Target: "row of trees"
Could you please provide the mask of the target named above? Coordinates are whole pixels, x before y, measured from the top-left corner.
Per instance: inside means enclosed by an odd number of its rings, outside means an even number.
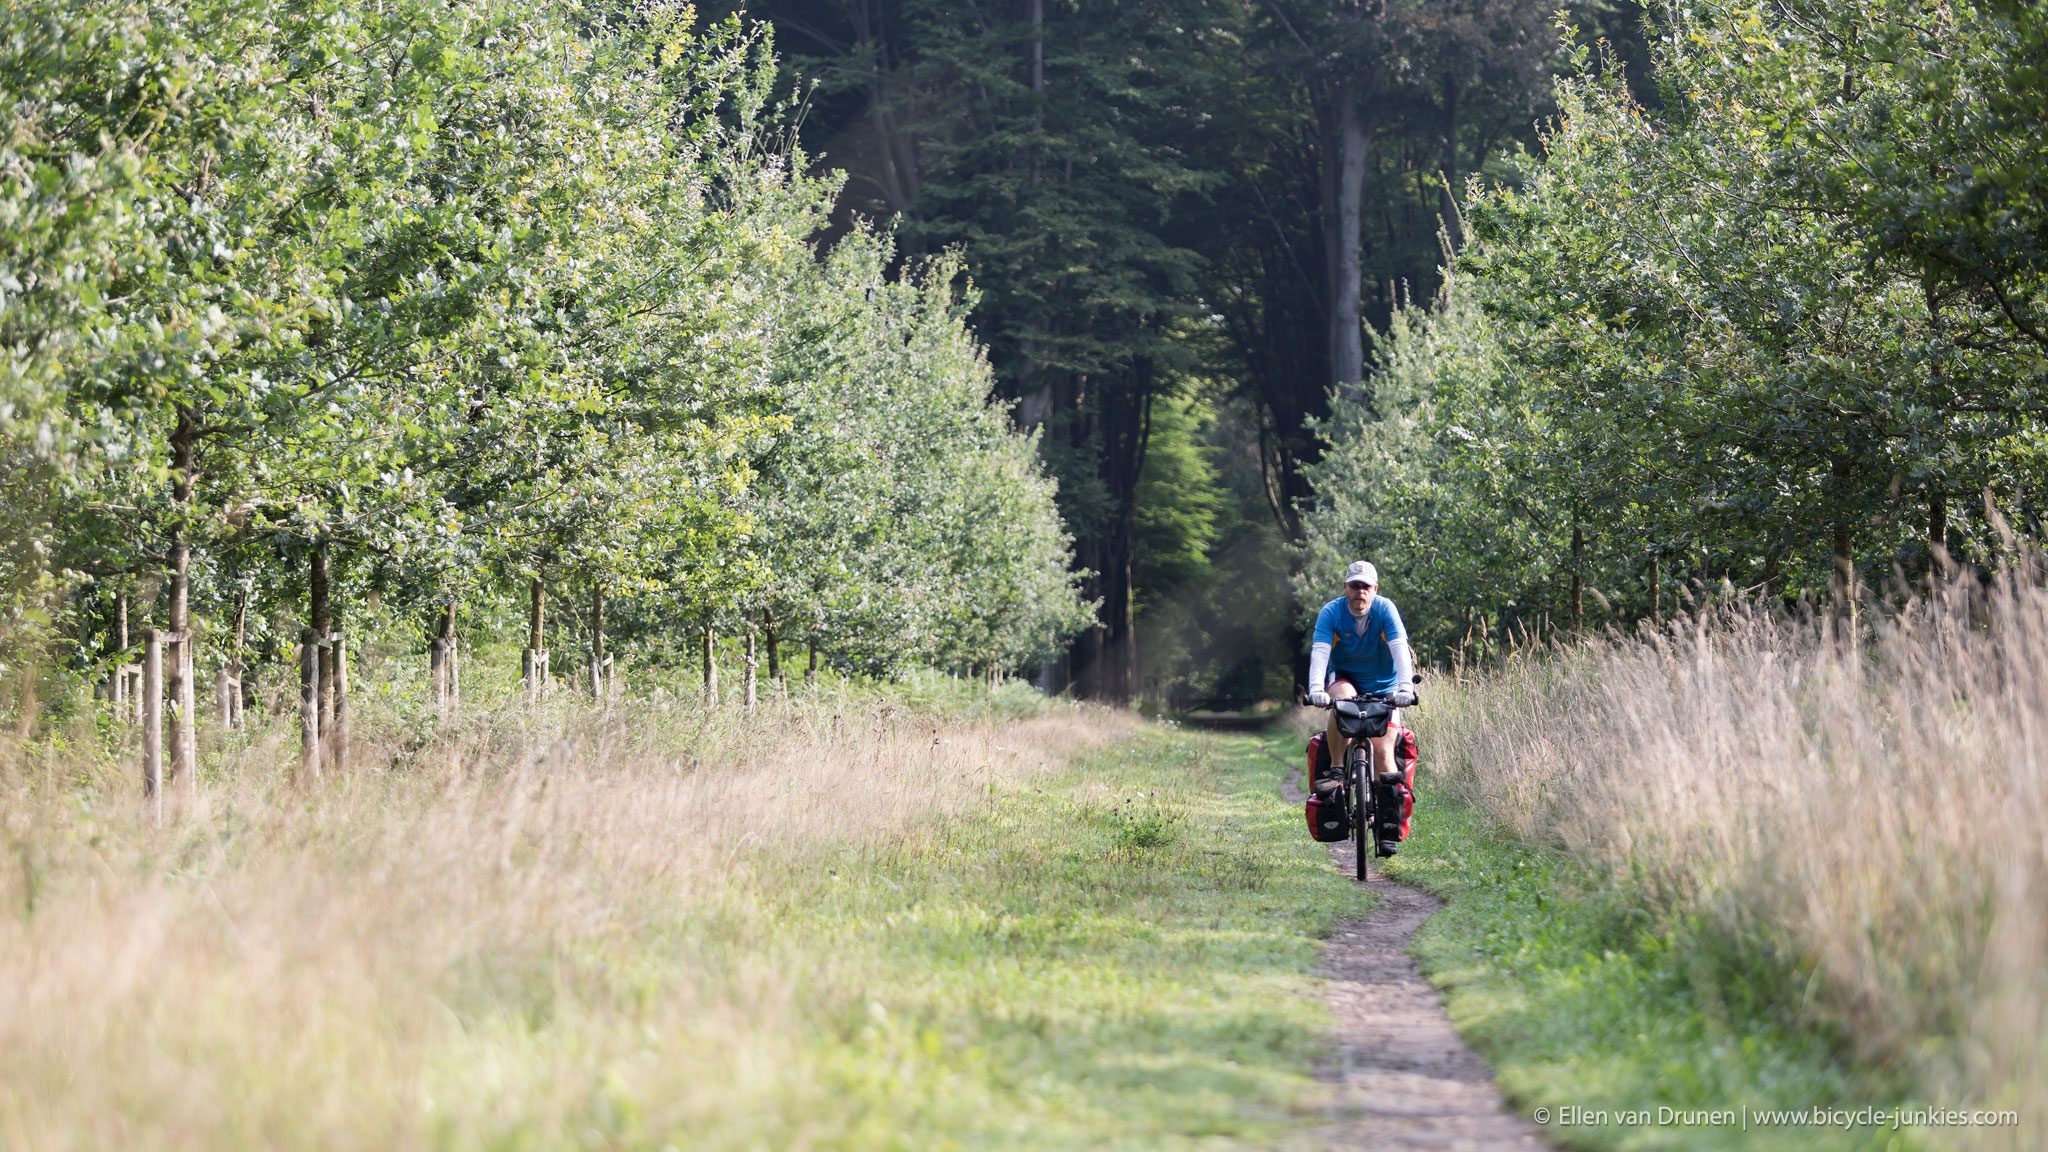
[[[2048,356],[2048,164],[2038,139],[2047,105],[2048,7],[2030,0],[1781,2],[1693,0],[1662,12],[1652,55],[1657,104],[1646,108],[1589,46],[1558,90],[1560,114],[1520,187],[1471,185],[1469,233],[1436,306],[1395,316],[1365,397],[1343,402],[1325,428],[1333,449],[1311,473],[1319,496],[1307,526],[1310,575],[1361,552],[1378,558],[1420,632],[1442,646],[1500,627],[1584,626],[1657,617],[1694,583],[1839,599],[1997,548],[2006,523],[2038,529],[2048,432],[2042,387]]]
[[[196,678],[316,652],[308,677],[322,720],[333,721],[349,607],[377,598],[446,650],[458,633],[524,631],[532,679],[545,681],[551,604],[572,603],[595,689],[605,686],[608,632],[700,633],[707,667],[720,630],[800,642],[849,667],[1022,665],[1046,658],[1085,621],[1049,479],[998,405],[951,258],[899,263],[890,237],[862,228],[820,249],[837,178],[809,175],[773,104],[776,76],[766,37],[732,23],[698,28],[687,5],[549,0],[27,0],[10,6],[0,66],[8,88],[0,139],[0,424],[6,536],[1,654],[27,705],[54,667],[99,675],[147,623],[164,632],[174,770],[188,770]]]
[[[1488,170],[1532,136],[1560,53],[1547,25],[1552,6],[1527,0],[1157,0],[1103,5],[1046,0],[970,5],[926,0],[754,0],[749,14],[775,23],[788,71],[812,96],[804,131],[815,150],[850,172],[841,218],[901,216],[905,243],[924,253],[960,246],[985,296],[976,317],[1002,387],[1026,425],[1038,427],[1100,616],[1055,669],[1052,681],[1117,699],[1184,662],[1256,696],[1260,677],[1230,671],[1248,642],[1286,661],[1283,626],[1255,640],[1241,632],[1248,597],[1276,623],[1287,619],[1285,572],[1264,562],[1299,534],[1296,506],[1309,492],[1301,470],[1321,448],[1312,428],[1334,387],[1355,395],[1367,351],[1360,316],[1383,327],[1404,282],[1427,294],[1435,284],[1437,218],[1468,171]],[[1573,6],[1634,44],[1634,5],[1593,2]],[[1217,486],[1188,488],[1190,434],[1217,458]],[[1250,501],[1204,537],[1205,508],[1241,488]],[[1152,633],[1165,667],[1139,655],[1140,614],[1160,612]],[[1149,482],[1152,453],[1164,450],[1181,484]],[[1206,537],[1209,555],[1187,564],[1188,544]],[[1194,404],[1214,421],[1180,419]]]

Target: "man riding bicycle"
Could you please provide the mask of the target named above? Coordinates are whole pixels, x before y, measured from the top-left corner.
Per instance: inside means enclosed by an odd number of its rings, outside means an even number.
[[[1385,697],[1396,709],[1415,705],[1413,660],[1401,615],[1393,602],[1377,593],[1379,583],[1375,565],[1362,560],[1351,563],[1344,574],[1345,595],[1326,603],[1317,615],[1312,640],[1309,676],[1309,703],[1322,707],[1361,695]],[[1399,715],[1396,710],[1383,736],[1368,738],[1375,775],[1393,772]],[[1333,710],[1325,736],[1331,766],[1343,766],[1348,744]],[[1329,791],[1341,787],[1341,773],[1314,781],[1316,790]]]

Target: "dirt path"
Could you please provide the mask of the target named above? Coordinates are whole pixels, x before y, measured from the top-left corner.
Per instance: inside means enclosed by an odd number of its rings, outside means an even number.
[[[1367,919],[1344,923],[1326,945],[1320,965],[1339,1043],[1338,1059],[1323,1075],[1338,1088],[1327,1139],[1331,1149],[1371,1149],[1375,1152],[1405,1152],[1410,1149],[1464,1152],[1538,1152],[1546,1148],[1533,1122],[1508,1110],[1484,1062],[1457,1036],[1434,989],[1422,976],[1408,949],[1415,933],[1442,904],[1421,890],[1376,875],[1371,885],[1380,899]],[[1349,843],[1333,846],[1333,860],[1346,876],[1353,875],[1353,857]],[[1285,785],[1292,800],[1301,801],[1299,772]]]

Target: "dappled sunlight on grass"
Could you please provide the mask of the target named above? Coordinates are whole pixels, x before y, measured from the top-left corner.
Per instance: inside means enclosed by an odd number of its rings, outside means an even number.
[[[1322,1029],[1309,973],[1328,927],[1367,898],[1331,871],[1275,788],[1281,769],[1253,742],[1138,731],[1127,718],[1067,707],[950,708],[951,719],[861,704],[747,716],[671,700],[470,717],[436,734],[388,735],[367,718],[355,773],[294,787],[265,763],[266,735],[220,750],[201,801],[155,829],[142,822],[114,765],[8,776],[8,830],[37,877],[32,913],[23,869],[0,880],[21,931],[0,936],[0,978],[20,992],[0,1008],[0,1126],[37,1147],[485,1148],[490,1147],[852,1147],[1289,1146],[1314,1125]]]
[[[2039,895],[2048,885],[2048,678],[2048,592],[2004,579],[1992,586],[1959,585],[1883,621],[1855,648],[1824,628],[1753,609],[1723,609],[1654,634],[1512,660],[1505,669],[1438,688],[1426,713],[1417,839],[1390,870],[1447,894],[1452,905],[1421,939],[1434,976],[1453,990],[1452,1012],[1482,1046],[1506,1061],[1502,1084],[1519,1094],[1599,1092],[1614,1106],[1678,1100],[1708,1108],[1756,1102],[1867,1104],[1905,1098],[1947,1107],[2018,1108],[2020,1125],[1920,1134],[1919,1139],[2020,1150],[2042,1126],[2047,926]]]

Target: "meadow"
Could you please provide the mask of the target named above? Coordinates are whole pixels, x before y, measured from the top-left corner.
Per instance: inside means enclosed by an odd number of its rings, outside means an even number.
[[[1552,1076],[1533,1074],[1524,1087],[1559,1088],[1558,1069],[1577,1066],[1580,1091],[1662,1092],[1714,1108],[1775,1079],[1798,1103],[1906,1098],[1948,1106],[2019,1109],[2021,1124],[1932,1134],[1944,1143],[2022,1149],[2043,1129],[2048,923],[2040,898],[2048,870],[2048,594],[2021,577],[1959,583],[1883,617],[1865,617],[1857,644],[1841,621],[1750,604],[1711,604],[1668,625],[1509,660],[1504,668],[1439,687],[1430,717],[1439,793],[1472,826],[1461,836],[1493,883],[1476,887],[1442,859],[1406,861],[1405,875],[1473,901],[1500,900],[1503,870],[1522,904],[1487,926],[1468,924],[1440,962],[1526,970],[1520,981],[1602,986],[1602,961],[1668,976],[1662,1014],[1627,1009],[1651,991],[1615,981],[1608,1020],[1555,1026],[1486,1024],[1508,1060],[1548,1047]],[[1573,1053],[1545,1041],[1579,1034]]]
[[[884,689],[831,683],[786,696],[771,689],[756,712],[653,691],[603,707],[564,693],[538,711],[472,705],[444,726],[402,690],[364,698],[349,772],[294,783],[290,717],[208,748],[199,795],[152,823],[132,781],[132,747],[90,707],[42,744],[13,748],[0,789],[10,861],[0,873],[0,984],[0,1148],[615,1148],[1276,1147],[1301,1142],[1318,1121],[1315,1069],[1326,1051],[1309,970],[1334,919],[1363,912],[1369,900],[1332,872],[1276,789],[1282,766],[1254,746],[1226,746],[1008,687],[929,676]]]

